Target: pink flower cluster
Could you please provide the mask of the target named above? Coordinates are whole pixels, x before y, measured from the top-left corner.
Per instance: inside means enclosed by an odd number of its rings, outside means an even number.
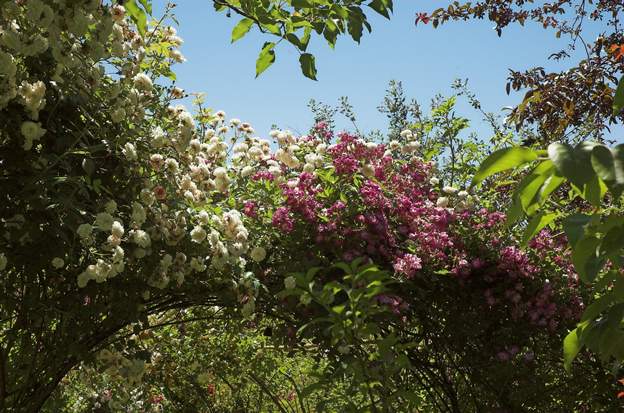
[[[422,261],[417,255],[413,254],[404,254],[403,256],[396,258],[393,267],[396,273],[402,274],[409,278],[413,278],[418,270],[422,269]]]
[[[290,233],[294,228],[294,221],[290,215],[290,210],[286,207],[279,207],[274,213],[272,217],[272,225],[276,227],[285,233]]]
[[[341,133],[337,143],[331,147],[328,151],[333,160],[333,165],[338,175],[351,175],[359,170],[360,166],[366,164],[374,166],[382,159],[385,151],[385,145],[377,145],[372,148],[367,146],[363,141],[352,135],[345,133]]]
[[[316,185],[316,178],[308,172],[304,172],[299,175],[298,181],[294,181],[294,186],[287,183],[281,185],[283,195],[290,210],[299,214],[308,222],[317,222],[317,215],[320,211],[322,204],[316,197],[317,193],[321,190]]]

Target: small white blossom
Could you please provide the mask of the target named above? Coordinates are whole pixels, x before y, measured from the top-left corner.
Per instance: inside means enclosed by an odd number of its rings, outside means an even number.
[[[204,241],[206,238],[207,234],[203,227],[199,226],[195,226],[191,232],[190,234],[191,236],[192,241],[196,243],[200,243]]]
[[[450,186],[446,186],[442,188],[442,190],[445,194],[452,195],[456,194],[458,191],[458,189],[454,187]]]
[[[124,232],[124,228],[122,224],[118,221],[114,221],[111,226],[111,233],[114,237],[119,238],[123,237]]]
[[[127,159],[131,161],[134,161],[138,159],[137,152],[135,146],[131,143],[127,142],[129,143],[126,143],[122,152]]]

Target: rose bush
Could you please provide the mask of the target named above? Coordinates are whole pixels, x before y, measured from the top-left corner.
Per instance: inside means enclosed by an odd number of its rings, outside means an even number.
[[[10,411],[39,411],[72,367],[99,365],[131,388],[159,378],[143,352],[156,345],[140,332],[156,327],[161,317],[216,308],[227,320],[272,328],[271,341],[294,350],[311,345],[331,367],[328,372],[358,394],[348,408],[380,411],[423,407],[440,411],[540,411],[572,408],[613,411],[608,374],[589,357],[569,379],[558,366],[560,337],[576,321],[588,292],[579,288],[560,239],[544,233],[524,252],[515,235],[502,228],[503,214],[486,208],[499,201],[470,194],[460,179],[453,187],[439,180],[447,173],[422,153],[418,124],[401,132],[399,139],[380,144],[345,132],[336,136],[322,123],[302,137],[280,129],[270,133],[272,140],[258,138],[250,124],[204,109],[200,100],[195,115],[172,102],[186,94],[165,78],[175,79],[170,65],[185,60],[178,48],[182,42],[164,18],[148,26],[136,25],[123,6],[90,1],[81,2],[29,0],[25,2],[2,2],[0,49],[3,122],[0,131],[2,237],[0,241],[0,407]],[[121,406],[116,394],[109,394],[111,406]],[[600,396],[578,399],[579,390]],[[126,338],[147,342],[137,347]],[[554,392],[535,398],[546,387]]]

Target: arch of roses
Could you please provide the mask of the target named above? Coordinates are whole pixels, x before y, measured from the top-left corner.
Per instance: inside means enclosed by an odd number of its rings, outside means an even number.
[[[367,380],[381,381],[385,388],[373,388],[372,401],[404,397],[387,390],[415,381],[431,391],[440,411],[460,411],[460,404],[473,403],[476,408],[518,408],[517,388],[538,389],[549,372],[537,372],[535,383],[514,382],[514,378],[535,370],[535,359],[558,354],[561,334],[574,325],[583,307],[583,295],[564,252],[565,241],[544,231],[523,251],[513,236],[502,231],[504,215],[496,211],[496,199],[485,201],[470,193],[441,185],[435,163],[422,158],[417,130],[406,130],[396,142],[367,142],[348,132],[335,136],[321,123],[303,137],[284,131],[272,131],[268,139],[258,138],[250,124],[198,107],[194,114],[175,102],[187,94],[164,79],[172,75],[172,66],[185,60],[178,48],[182,42],[172,27],[154,23],[141,35],[121,6],[110,6],[95,0],[81,2],[29,0],[25,2],[2,2],[0,21],[0,315],[0,411],[39,411],[62,378],[75,366],[94,357],[130,325],[138,331],[150,328],[150,316],[185,308],[221,308],[232,320],[273,319],[285,341],[311,342]],[[590,377],[569,387],[600,386]],[[491,401],[469,400],[476,394],[488,394]],[[512,384],[506,392],[496,386],[500,379]]]

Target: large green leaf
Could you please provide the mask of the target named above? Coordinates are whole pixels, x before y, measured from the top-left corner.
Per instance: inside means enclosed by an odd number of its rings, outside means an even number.
[[[612,188],[610,188],[613,193],[614,197],[618,198],[622,193],[624,189],[624,144],[620,144],[612,148],[612,152],[614,160],[615,179],[616,183]]]
[[[517,195],[524,211],[528,214],[532,214],[541,200],[540,197],[541,189],[546,182],[547,179],[552,176],[555,171],[551,161],[544,161],[534,168],[532,172],[523,179],[518,186],[517,191]]]
[[[263,47],[257,59],[256,64],[256,78],[267,69],[270,65],[274,63],[275,59],[275,53],[274,51],[275,43],[271,42],[266,42]]]
[[[315,59],[313,55],[309,53],[302,53],[299,60],[302,72],[307,77],[313,80],[317,80],[316,77],[316,72],[317,74],[315,63]]]
[[[581,349],[583,344],[580,338],[581,330],[578,328],[573,330],[565,337],[563,345],[564,361],[564,365],[565,369],[569,372],[571,368],[571,364]]]
[[[363,22],[367,19],[359,7],[356,8],[352,8],[349,14],[348,23],[348,31],[351,36],[353,40],[359,43],[363,32]]]
[[[581,280],[587,283],[592,283],[604,264],[605,260],[598,254],[598,248],[601,244],[601,240],[593,236],[588,236],[581,239],[573,248],[571,258],[575,268]]]
[[[499,172],[514,168],[535,160],[538,158],[537,152],[531,149],[522,147],[513,147],[499,150],[493,153],[484,160],[474,177],[472,183],[473,186],[490,176]]]
[[[526,246],[531,239],[540,231],[546,226],[553,222],[557,218],[559,214],[557,213],[549,213],[541,212],[534,216],[529,223],[523,234],[522,241],[522,245]]]
[[[589,181],[594,175],[590,157],[587,146],[579,147],[575,149],[568,144],[560,143],[551,143],[548,148],[548,154],[560,174],[565,177],[582,190],[583,185]]]
[[[579,241],[583,238],[585,232],[585,228],[588,223],[594,218],[588,215],[582,214],[574,214],[567,217],[563,222],[563,227],[565,232],[569,243],[573,249]]]
[[[617,226],[610,229],[603,238],[602,243],[600,247],[601,252],[608,256],[613,255],[621,256],[621,249],[624,248],[624,226]]]
[[[618,116],[624,107],[624,75],[618,83],[613,102],[613,114]]]
[[[128,0],[123,4],[128,14],[135,23],[140,34],[145,35],[147,28],[147,16],[146,12],[142,8],[138,6],[135,0]]]
[[[616,179],[615,162],[613,155],[610,149],[604,145],[597,145],[592,150],[591,159],[592,166],[598,177],[608,184],[614,183]]]
[[[246,35],[254,24],[254,22],[252,19],[246,18],[242,18],[232,30],[231,39],[232,44]]]

